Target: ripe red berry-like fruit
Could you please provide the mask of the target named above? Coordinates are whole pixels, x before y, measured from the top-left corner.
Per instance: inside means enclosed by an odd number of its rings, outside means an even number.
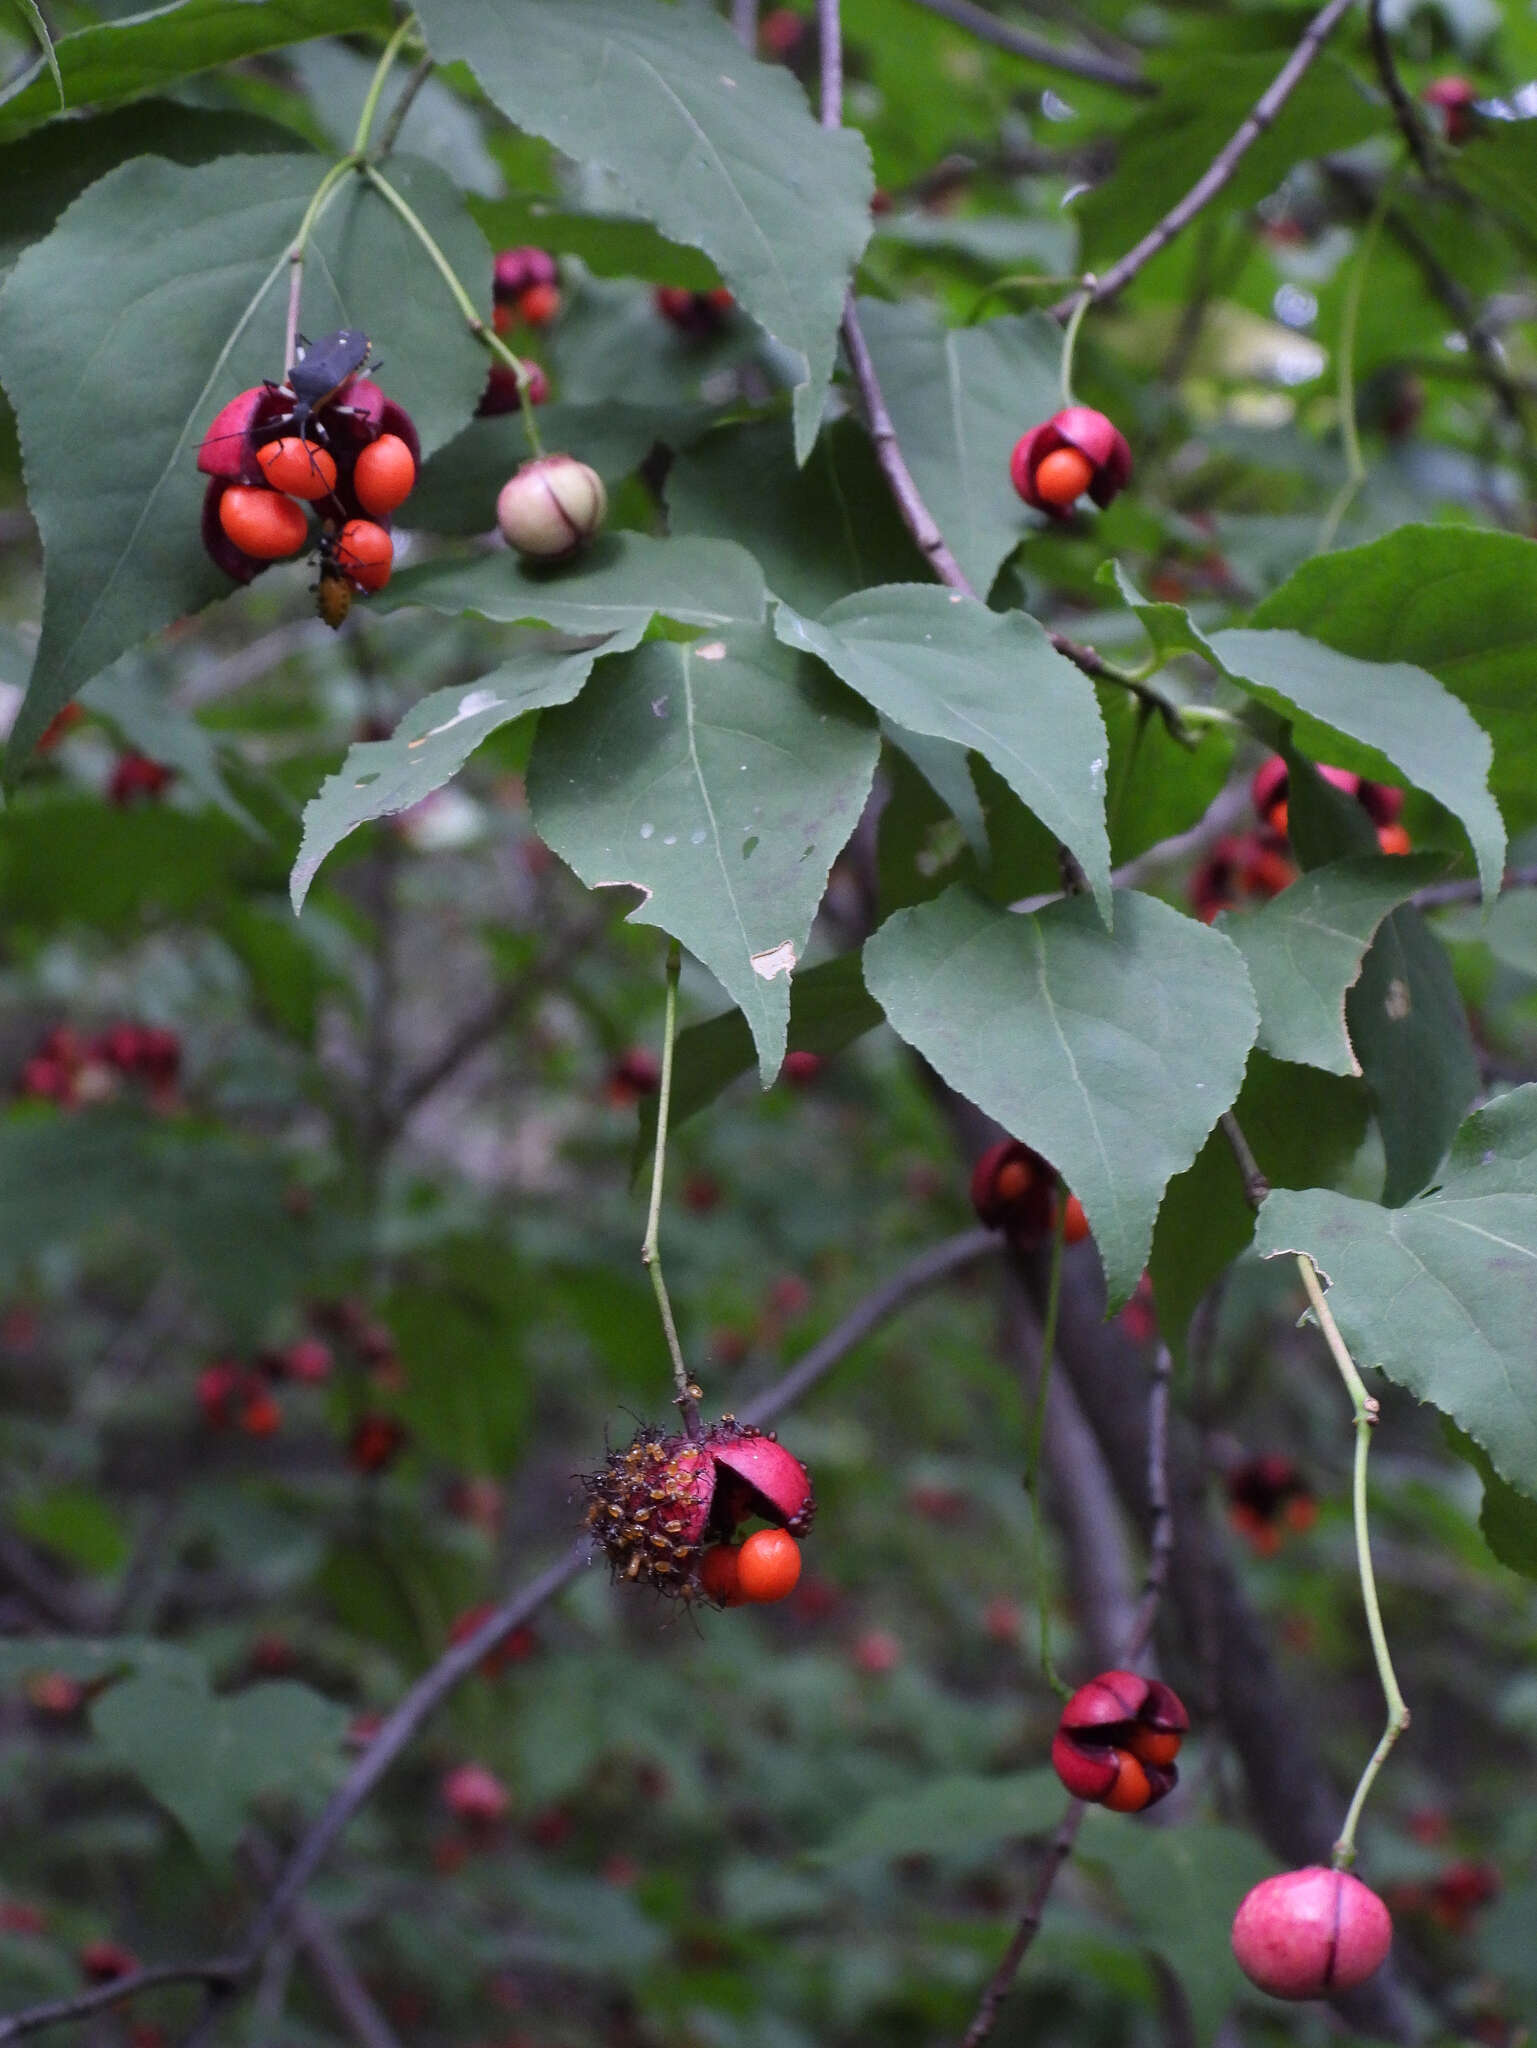
[[[1105,415],[1089,407],[1069,406],[1023,435],[1011,455],[1010,474],[1016,491],[1030,505],[1053,516],[1064,518],[1085,490],[1097,506],[1106,507],[1129,481],[1133,463],[1126,439]],[[1059,463],[1055,458],[1064,454],[1077,459]]]
[[[1093,466],[1087,457],[1075,448],[1062,447],[1046,455],[1036,466],[1033,482],[1036,496],[1045,503],[1060,509],[1068,508],[1087,489],[1093,477]]]
[[[735,306],[733,294],[724,288],[698,292],[685,288],[664,286],[655,289],[654,303],[659,313],[684,335],[693,340],[708,339],[723,330]]]
[[[501,1781],[486,1766],[467,1762],[445,1775],[440,1788],[444,1803],[456,1817],[472,1826],[486,1827],[504,1818],[510,1807],[510,1796]]]
[[[701,1589],[707,1597],[722,1607],[738,1606],[744,1598],[739,1581],[740,1546],[722,1544],[706,1551],[699,1563],[698,1580]]]
[[[384,434],[359,452],[353,472],[353,491],[364,510],[376,516],[386,515],[403,503],[414,487],[417,470],[412,451],[402,438],[393,434]]]
[[[759,1605],[783,1600],[793,1590],[800,1577],[802,1562],[800,1546],[785,1529],[764,1529],[750,1535],[741,1547],[737,1561],[737,1581],[740,1598]]]
[[[797,1537],[809,1531],[816,1507],[805,1467],[773,1437],[727,1417],[705,1427],[697,1439],[644,1428],[625,1448],[611,1453],[599,1470],[584,1477],[588,1527],[608,1555],[615,1578],[644,1583],[673,1596],[690,1597],[697,1591],[701,1554],[712,1540],[729,1543],[740,1523],[756,1516]]]
[[[286,493],[295,498],[313,502],[328,496],[335,490],[337,475],[336,463],[330,453],[315,443],[298,437],[285,437],[262,445],[256,450],[256,458],[268,485],[275,491]]]
[[[405,1445],[408,1434],[403,1424],[394,1416],[369,1412],[358,1419],[348,1439],[348,1462],[357,1470],[367,1475],[381,1474],[393,1462]]]
[[[530,245],[521,245],[498,252],[495,259],[493,275],[493,296],[500,304],[514,300],[529,287],[538,284],[555,284],[559,278],[555,258],[544,249]]]
[[[1090,1224],[1079,1198],[1074,1194],[1069,1194],[1066,1202],[1063,1229],[1064,1241],[1069,1245],[1077,1245],[1090,1235]]]
[[[1045,1242],[1053,1228],[1058,1176],[1047,1160],[1019,1140],[1006,1139],[995,1144],[981,1154],[974,1165],[970,1185],[971,1199],[980,1221],[988,1228],[1004,1230],[1014,1248],[1024,1250]]]
[[[101,1939],[86,1943],[77,1954],[81,1974],[91,1983],[104,1984],[132,1974],[140,1967],[138,1957],[125,1946],[114,1941]]]
[[[355,519],[346,522],[334,542],[331,557],[335,567],[356,587],[365,591],[378,591],[389,582],[393,561],[393,544],[389,534],[384,528],[369,520]]]
[[[298,552],[305,544],[308,534],[307,520],[301,507],[290,497],[260,486],[231,485],[224,490],[218,504],[219,523],[228,539],[245,555],[264,561],[287,558]]]
[[[1126,1671],[1103,1672],[1077,1691],[1063,1710],[1052,1746],[1052,1764],[1065,1787],[1076,1797],[1121,1812],[1139,1812],[1168,1795],[1177,1781],[1176,1756],[1189,1723],[1183,1704],[1169,1686]]]
[[[1470,81],[1453,74],[1433,81],[1420,90],[1422,100],[1441,114],[1445,137],[1451,143],[1460,144],[1472,133],[1476,124],[1474,110],[1479,93]]]
[[[529,286],[519,294],[516,300],[516,310],[524,322],[533,327],[546,326],[554,320],[560,309],[562,301],[560,290],[553,283],[539,282]]]
[[[599,531],[607,512],[606,488],[596,471],[568,454],[553,454],[526,461],[503,487],[497,499],[497,522],[504,537],[515,550],[534,559],[553,560],[573,554]]]
[[[1412,851],[1412,842],[1409,832],[1402,824],[1393,823],[1380,826],[1377,834],[1380,851],[1387,856],[1406,855]]]
[[[1299,2000],[1326,1997],[1364,1982],[1381,1966],[1392,1943],[1392,1921],[1386,1905],[1371,1889],[1347,1872],[1316,1866],[1271,1877],[1252,1889],[1240,1905],[1232,1929],[1232,1949],[1241,1968],[1254,1984],[1276,1998]]]

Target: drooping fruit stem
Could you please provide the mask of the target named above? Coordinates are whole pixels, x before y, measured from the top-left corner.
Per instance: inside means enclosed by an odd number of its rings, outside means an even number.
[[[1075,351],[1080,327],[1085,314],[1095,298],[1096,281],[1092,274],[1084,274],[1082,289],[1070,314],[1063,337],[1060,370],[1060,388],[1063,407],[1074,406],[1072,375]]]
[[[1355,1857],[1355,1832],[1364,1803],[1385,1760],[1411,1718],[1399,1687],[1385,1636],[1370,1549],[1367,1497],[1367,1469],[1372,1430],[1379,1415],[1379,1403],[1369,1394],[1329,1308],[1315,1267],[1309,1255],[1299,1252],[1296,1261],[1311,1308],[1352,1400],[1356,1435],[1353,1476],[1353,1512],[1358,1569],[1374,1658],[1387,1706],[1386,1725],[1356,1787],[1331,1857],[1335,1869],[1347,1869]]]
[[[667,955],[664,1030],[649,1211],[641,1258],[650,1275],[674,1372],[676,1402],[689,1435],[697,1439],[701,1433],[697,1393],[685,1363],[660,1259],[660,1215],[664,1182],[676,1031],[677,993],[681,970],[681,950],[677,941],[670,942]]]

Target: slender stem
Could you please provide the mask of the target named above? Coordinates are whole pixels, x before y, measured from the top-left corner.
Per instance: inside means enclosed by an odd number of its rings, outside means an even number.
[[[382,162],[391,155],[399,138],[400,132],[413,104],[435,68],[435,61],[430,54],[424,54],[413,69],[391,110],[380,136],[375,156],[376,160]]]
[[[1099,277],[1094,296],[1100,303],[1114,297],[1232,181],[1245,154],[1275,121],[1293,90],[1308,70],[1330,34],[1353,4],[1355,0],[1329,0],[1307,27],[1293,52],[1242,124],[1185,195],[1127,253]],[[1060,321],[1069,317],[1075,306],[1071,298],[1050,309]]]
[[[818,0],[819,57],[820,67],[820,122],[825,129],[841,126],[843,89],[843,52],[839,0]]]
[[[1378,75],[1413,158],[1426,179],[1433,183],[1437,181],[1437,169],[1433,151],[1424,123],[1397,70],[1382,13],[1382,0],[1367,0],[1368,31]]]
[[[1039,1476],[1061,1298],[1066,1215],[1066,1204],[1059,1189],[1052,1240],[1046,1304],[1042,1322],[1040,1357],[1035,1398],[1027,1435],[1024,1487],[1030,1507],[1031,1565],[1037,1605],[1042,1676],[1064,1701],[1072,1692],[1056,1669],[1051,1652],[1050,1592],[1042,1542]]]
[[[1075,403],[1072,385],[1073,362],[1079,331],[1088,308],[1094,301],[1096,280],[1090,272],[1083,277],[1083,288],[1069,317],[1063,339],[1060,369],[1060,389],[1063,407],[1071,407]]]
[[[302,283],[302,272],[309,240],[342,181],[357,167],[357,158],[349,154],[331,166],[322,177],[302,218],[289,252],[290,284],[285,333],[284,374],[294,363]]]
[[[1383,1625],[1370,1548],[1367,1485],[1367,1470],[1371,1435],[1379,1413],[1378,1403],[1368,1391],[1330,1311],[1314,1263],[1306,1253],[1297,1254],[1297,1265],[1315,1318],[1344,1381],[1352,1403],[1356,1435],[1353,1477],[1353,1514],[1358,1570],[1374,1659],[1387,1707],[1385,1728],[1359,1780],[1333,1851],[1333,1867],[1347,1869],[1355,1857],[1355,1832],[1362,1809],[1383,1763],[1411,1718],[1398,1684]]]
[[[668,943],[663,1045],[649,1211],[641,1258],[650,1275],[673,1368],[676,1391],[675,1398],[689,1436],[697,1438],[702,1432],[698,1409],[699,1392],[686,1367],[660,1259],[660,1220],[664,1181],[677,1020],[677,997],[681,968],[681,949],[677,941]]]
[[[360,113],[352,148],[353,157],[362,158],[368,150],[374,121],[386,80],[404,43],[417,30],[418,24],[414,13],[408,12],[388,41],[375,68]]]
[[[1131,1632],[1121,1651],[1121,1663],[1134,1667],[1151,1641],[1173,1552],[1173,1518],[1168,1468],[1169,1408],[1173,1366],[1170,1347],[1160,1340],[1156,1347],[1148,1398],[1148,1462],[1147,1487],[1150,1518],[1148,1560],[1143,1591]]]
[[[991,2035],[999,2008],[1011,1988],[1025,1956],[1040,1929],[1045,1907],[1056,1878],[1069,1858],[1087,1809],[1084,1801],[1071,1800],[1043,1858],[1028,1900],[1009,1944],[983,1994],[962,2040],[961,2048],[978,2048]]]
[[[1049,635],[1054,649],[1076,665],[1093,680],[1107,683],[1126,690],[1138,698],[1146,709],[1157,711],[1172,739],[1181,746],[1192,750],[1199,744],[1199,735],[1191,730],[1180,707],[1149,683],[1148,678],[1159,665],[1156,655],[1141,671],[1128,670],[1059,632],[1053,631]]]
[[[1242,1179],[1244,1196],[1249,1206],[1257,1212],[1270,1193],[1270,1185],[1233,1113],[1227,1110],[1218,1121],[1238,1165]]]
[[[470,332],[515,375],[517,382],[522,423],[535,456],[542,456],[543,449],[529,394],[531,370],[480,317],[469,294],[434,237],[412,207],[372,163],[360,166],[366,179],[412,231],[442,277]]]
[[[732,23],[734,31],[745,49],[752,53],[756,47],[758,22],[758,0],[732,0]]]
[[[1036,64],[1137,96],[1149,96],[1157,90],[1135,67],[1096,53],[1063,48],[1005,23],[972,0],[916,0],[918,4],[1000,49]]]
[[[1355,371],[1356,339],[1366,277],[1395,186],[1393,178],[1383,182],[1357,252],[1345,296],[1338,342],[1338,397],[1341,430],[1348,473],[1325,516],[1314,551],[1324,554],[1331,549],[1344,516],[1368,478],[1360,443],[1356,412]]]

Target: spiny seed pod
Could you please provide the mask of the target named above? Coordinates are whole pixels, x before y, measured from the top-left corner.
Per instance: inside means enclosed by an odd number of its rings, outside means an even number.
[[[1015,1249],[1026,1250],[1045,1242],[1054,1226],[1058,1178],[1051,1164],[1021,1141],[1006,1139],[988,1148],[975,1162],[970,1183],[971,1200],[981,1222],[988,1228],[1004,1230]]]
[[[1232,1946],[1239,1965],[1254,1984],[1274,1997],[1291,2000],[1322,1998],[1363,1983],[1382,1965],[1392,1943],[1392,1920],[1385,1903],[1361,1881],[1343,1871],[1315,1866],[1271,1877],[1253,1888],[1243,1900],[1233,1921]]]
[[[1158,1802],[1174,1788],[1178,1775],[1174,1760],[1190,1723],[1182,1702],[1169,1686],[1127,1671],[1113,1670],[1101,1673],[1078,1690],[1064,1708],[1052,1746],[1052,1764],[1063,1784],[1076,1797],[1124,1813],[1138,1812]]]
[[[506,541],[520,553],[537,559],[554,560],[573,554],[599,531],[607,512],[606,489],[596,471],[568,454],[551,454],[524,462],[502,489],[497,500],[497,522]]]
[[[726,1416],[706,1427],[698,1439],[646,1427],[581,1482],[588,1497],[587,1524],[609,1558],[615,1577],[645,1583],[674,1597],[695,1597],[702,1551],[708,1539],[728,1543],[742,1520],[757,1516],[801,1539],[810,1529],[815,1502],[807,1470],[774,1437]]]
[[[1133,462],[1126,438],[1105,415],[1089,407],[1069,406],[1026,433],[1015,446],[1010,461],[1011,481],[1025,502],[1057,519],[1068,517],[1077,498],[1086,491],[1096,505],[1104,509],[1129,481]]]

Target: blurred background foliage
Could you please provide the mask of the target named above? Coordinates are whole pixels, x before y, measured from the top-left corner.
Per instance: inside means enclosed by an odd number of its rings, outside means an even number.
[[[580,1525],[576,1475],[667,1407],[668,1364],[638,1254],[637,1114],[661,1028],[661,941],[582,889],[533,836],[522,784],[532,720],[501,730],[452,786],[333,854],[297,922],[286,898],[301,809],[350,744],[497,658],[495,628],[405,611],[326,632],[293,569],[178,627],[95,682],[0,816],[1,1275],[0,2005],[68,1992],[112,1941],[147,1959],[217,1952],[238,1933],[264,1864],[462,1617],[549,1561]],[[1057,1706],[1040,1677],[1020,1464],[1031,1361],[985,1261],[863,1343],[782,1429],[814,1472],[821,1506],[799,1592],[775,1612],[690,1613],[617,1592],[595,1566],[436,1718],[312,1890],[400,2042],[507,2048],[782,2048],[955,2039],[1007,1935],[1061,1797],[1043,1763]],[[1139,483],[1093,530],[1044,534],[1004,576],[1034,610],[1109,651],[1140,643],[1093,573],[1115,551],[1148,590],[1220,625],[1307,557],[1344,471],[1335,368],[1366,175],[1392,146],[1357,28],[1321,63],[1221,205],[1155,262],[1079,347],[1080,396],[1114,412],[1138,451]],[[1100,1],[1050,18],[1131,59],[1164,88],[1156,103],[1025,63],[904,0],[847,0],[848,100],[887,199],[861,282],[965,323],[998,280],[1104,266],[1168,207],[1241,120],[1305,20],[1294,7]],[[1390,1397],[1372,1468],[1386,1619],[1416,1720],[1368,1818],[1369,1875],[1394,1903],[1411,2037],[1518,2048],[1537,2013],[1537,1674],[1533,1587],[1484,1543],[1478,1478],[1427,1411]],[[664,1238],[687,1351],[717,1408],[743,1403],[907,1258],[972,1221],[951,1120],[910,1054],[882,1027],[761,1092],[740,1078],[675,1136]],[[452,69],[421,94],[405,140],[467,187],[492,244],[545,240],[562,254],[563,314],[536,348],[589,459],[627,476],[643,449],[603,455],[606,400],[688,410],[740,398],[743,422],[678,442],[665,497],[673,530],[740,537],[797,603],[827,575],[826,488],[791,468],[776,355],[745,322],[690,344],[655,316],[652,282],[708,285],[710,265],[611,213],[601,181],[506,128]],[[1287,1277],[1243,1259],[1206,1305],[1178,1379],[1215,1544],[1266,1634],[1299,1730],[1348,1787],[1380,1714],[1353,1569],[1342,1397]],[[1197,1724],[1168,1828],[1095,1817],[996,2037],[1001,2044],[1316,2044],[1348,2038],[1323,2010],[1264,2007],[1235,1976],[1226,1929],[1241,1890],[1272,1866],[1213,1702],[1216,1624],[1162,1644]],[[1527,528],[1531,454],[1478,377],[1436,274],[1497,325],[1525,387],[1534,187],[1509,183],[1533,130],[1490,118],[1464,158],[1503,200],[1476,224],[1434,200],[1377,253],[1355,346],[1369,469],[1341,538],[1367,540],[1410,516]],[[18,248],[50,149],[90,174],[164,135],[201,148],[347,142],[374,45],[274,32],[271,51],[177,81],[161,100],[0,147]],[[1441,916],[1489,1082],[1537,1074],[1537,930],[1532,897]],[[1537,78],[1537,15],[1515,0],[1386,8],[1410,88],[1452,69],[1525,118]],[[1118,859],[1184,831],[1260,758],[1215,741],[1187,760],[1153,726],[1117,818]],[[880,849],[884,908],[965,871],[963,828],[896,755]],[[0,446],[0,671],[14,703],[34,642],[41,568],[8,415]],[[281,1945],[239,2032],[263,2047],[347,2039],[299,1949]],[[1047,1540],[1059,1663],[1079,1678],[1094,1667],[1063,1517]],[[864,581],[918,573],[872,473],[856,525]],[[153,2048],[188,2011],[172,1992],[78,2036]],[[761,51],[815,77],[807,10],[769,9]],[[1142,1303],[1107,1338],[1139,1404],[1151,1345]],[[1052,886],[1050,852],[1022,814],[1011,891]],[[454,1807],[464,1764],[493,1772],[506,1806],[479,1820]],[[456,469],[443,457],[422,478],[423,522],[452,527]],[[837,873],[817,944],[829,957],[859,910]],[[619,524],[654,528],[654,498],[634,476],[615,493]],[[58,0],[57,32],[123,19],[126,7]],[[1427,798],[1406,814],[1417,845],[1459,844]],[[688,970],[685,1023],[721,1009],[714,982]],[[1098,1270],[1091,1246],[1069,1253],[1070,1284],[1092,1303]],[[1175,857],[1149,883],[1183,902],[1190,862]],[[1264,1457],[1291,1473],[1277,1500],[1252,1475]],[[1371,1184],[1371,1138],[1346,1175]]]

